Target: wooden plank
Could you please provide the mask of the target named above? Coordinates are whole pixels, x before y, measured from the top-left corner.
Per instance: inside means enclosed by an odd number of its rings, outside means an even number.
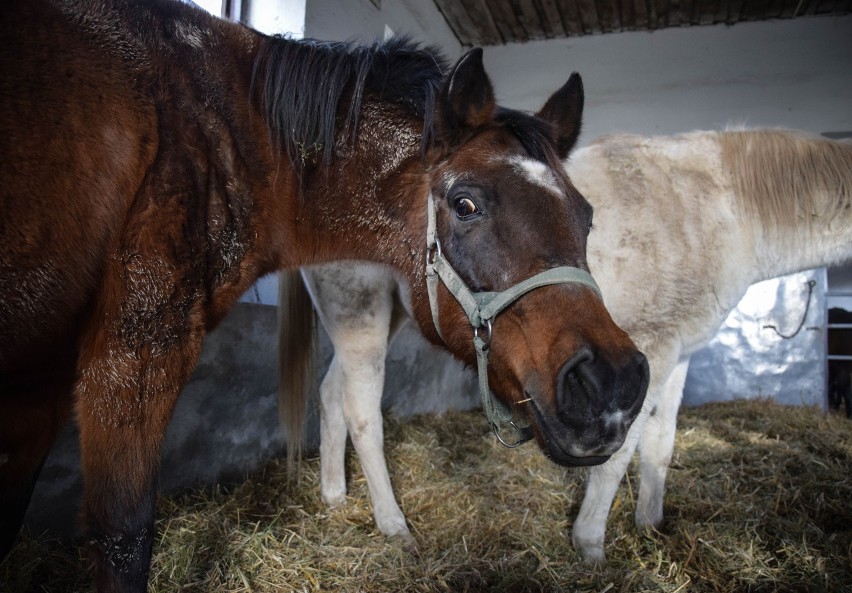
[[[716,12],[717,12],[718,4],[717,0],[699,0],[700,11],[698,21],[699,22],[693,24],[706,25],[713,24]]]
[[[556,0],[539,0],[538,3],[545,31],[549,36],[559,38],[564,37],[566,33],[558,7]]]
[[[729,6],[731,0],[718,0],[717,9],[713,21],[715,23],[724,23],[727,21],[727,17]]]
[[[818,5],[818,0],[808,0],[807,7],[803,10],[805,15],[811,16],[816,14],[816,9]]]
[[[839,0],[818,0],[816,10],[816,14],[829,14],[839,12]]]
[[[667,20],[667,26],[674,27],[679,27],[682,23],[682,4],[681,0],[670,0],[666,18]]]
[[[784,7],[784,0],[769,0],[768,2],[766,11],[764,17],[773,19],[781,16],[782,11]],[[832,2],[835,0],[831,0]]]
[[[646,7],[648,18],[648,29],[653,31],[661,27],[658,21],[657,4],[656,0],[646,0]]]
[[[557,5],[562,16],[563,26],[569,36],[579,36],[585,33],[583,28],[578,6],[575,0],[557,0]]]
[[[463,5],[456,0],[435,0],[436,5],[457,38],[463,46],[481,45],[479,29],[472,22]]]
[[[636,30],[635,10],[633,0],[620,0],[620,4],[622,19],[622,24],[623,30],[628,31]]]
[[[580,14],[580,19],[583,24],[583,28],[586,33],[601,33],[601,28],[596,6],[595,0],[577,0],[577,4]]]
[[[480,44],[485,45],[492,45],[501,44],[505,42],[493,19],[490,11],[484,0],[460,0],[470,20],[477,28],[479,32]]]
[[[611,0],[595,0],[595,5],[599,20],[602,33],[609,33],[613,31],[613,8]]]
[[[528,40],[527,35],[525,30],[518,21],[513,8],[509,0],[486,0],[487,7],[488,6],[494,22],[506,42],[523,42]]]
[[[634,0],[634,10],[635,26],[636,30],[648,30],[648,13],[646,0]]]
[[[695,0],[681,0],[681,5],[680,26],[687,26],[691,25],[692,17],[694,10],[695,4]]]
[[[732,25],[740,21],[743,7],[746,1],[747,0],[729,0],[727,14],[725,22],[727,24]]]
[[[611,6],[612,16],[612,26],[613,32],[619,32],[623,31],[623,23],[621,11],[621,4],[620,0],[609,0]]]
[[[516,18],[526,32],[528,39],[535,40],[545,39],[546,37],[541,18],[534,4],[533,0],[513,0],[512,4],[515,10]]]
[[[796,10],[799,5],[801,0],[784,0],[783,6],[781,14],[781,18],[790,18],[794,16]]]
[[[671,8],[672,0],[650,0],[655,18],[656,23],[655,28],[658,29],[664,28],[670,26],[672,9]]]
[[[747,0],[742,9],[741,16],[741,20],[753,21],[762,19],[767,9],[767,0]]]

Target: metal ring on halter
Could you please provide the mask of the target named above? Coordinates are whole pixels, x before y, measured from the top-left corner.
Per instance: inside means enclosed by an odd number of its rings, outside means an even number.
[[[489,347],[492,339],[492,319],[485,319],[485,325],[487,329],[487,338],[483,338],[483,341],[486,348]],[[479,337],[479,328],[474,326],[474,338]]]
[[[434,244],[431,246],[427,246],[426,255],[426,264],[430,265],[434,264],[437,259],[442,255],[440,243],[436,237]],[[434,257],[430,256],[434,255]]]
[[[493,433],[501,444],[508,448],[516,448],[532,439],[533,437],[532,432],[528,429],[523,429],[517,426],[512,420],[507,423],[523,435],[518,440],[513,443],[508,443],[502,439],[498,431],[497,424],[491,423]]]

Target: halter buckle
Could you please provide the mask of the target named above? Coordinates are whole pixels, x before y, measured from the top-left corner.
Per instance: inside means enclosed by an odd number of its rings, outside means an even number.
[[[428,245],[427,248],[425,257],[427,266],[432,266],[442,255],[440,243],[436,237],[433,245]]]
[[[487,318],[484,322],[487,329],[487,337],[481,338],[484,345],[483,346],[484,349],[488,349],[492,340],[492,320]],[[479,331],[482,326],[473,328],[474,338],[475,339],[479,337]]]

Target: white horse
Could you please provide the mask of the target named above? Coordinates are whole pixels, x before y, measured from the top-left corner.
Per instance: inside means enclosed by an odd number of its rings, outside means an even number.
[[[816,267],[840,263],[852,259],[852,145],[814,138],[793,131],[750,131],[696,132],[668,137],[610,136],[574,153],[567,166],[571,178],[595,209],[594,227],[588,242],[589,265],[603,292],[606,307],[649,359],[651,377],[646,402],[621,449],[604,464],[591,469],[586,493],[571,536],[576,549],[586,561],[603,563],[605,527],[612,500],[638,443],[640,484],[635,520],[640,528],[658,526],[663,518],[664,485],[674,446],[676,420],[690,356],[708,342],[751,284],[758,281]],[[336,265],[301,271],[317,310],[334,346],[335,356],[321,386],[321,489],[326,504],[341,504],[345,498],[344,449],[348,429],[369,485],[376,524],[382,533],[414,543],[392,491],[383,454],[381,404],[387,343],[403,319],[406,289],[388,270],[376,266]],[[290,405],[305,400],[300,388],[289,392]],[[301,414],[284,412],[291,427],[302,422]]]

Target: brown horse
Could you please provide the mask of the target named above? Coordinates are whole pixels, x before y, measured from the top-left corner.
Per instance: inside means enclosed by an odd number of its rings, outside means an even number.
[[[258,277],[273,270],[341,259],[371,260],[394,267],[412,286],[412,312],[425,335],[468,364],[476,363],[473,322],[444,285],[437,285],[431,306],[424,277],[427,225],[434,230],[429,262],[455,268],[458,281],[478,292],[501,291],[551,268],[586,268],[585,248],[592,210],[559,166],[579,134],[583,90],[576,75],[534,116],[497,107],[477,49],[448,70],[438,54],[401,39],[366,48],[269,37],[170,0],[33,0],[0,4],[0,509],[0,553],[12,546],[41,465],[60,427],[73,411],[79,424],[85,491],[83,519],[99,591],[145,591],[154,531],[154,506],[160,445],[177,397],[198,356],[204,336]],[[599,463],[616,450],[641,406],[648,377],[645,359],[611,319],[589,283],[558,281],[524,295],[494,320],[487,383],[503,404],[532,421],[536,437],[547,453],[563,463]]]

